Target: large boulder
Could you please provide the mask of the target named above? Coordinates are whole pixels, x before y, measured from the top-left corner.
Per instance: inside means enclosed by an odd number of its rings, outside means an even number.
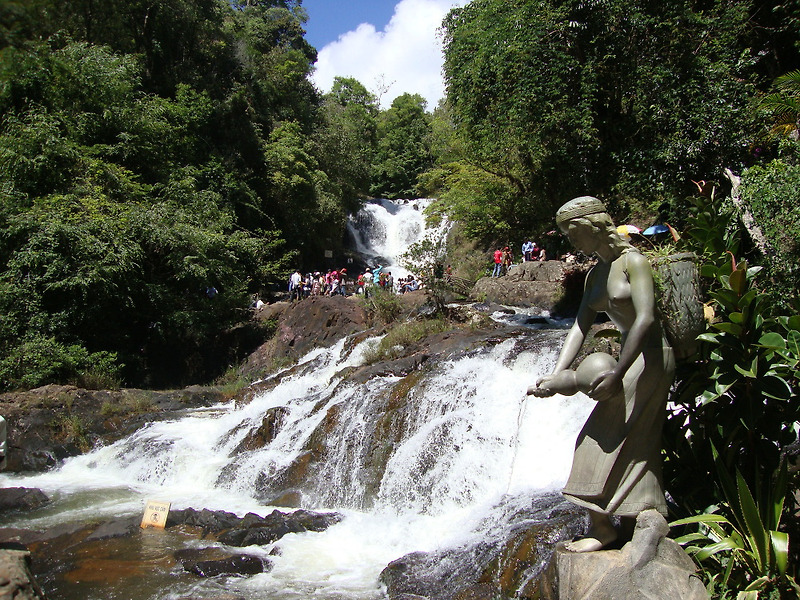
[[[414,552],[393,561],[381,572],[380,579],[390,600],[492,600],[498,598],[538,598],[538,595],[522,595],[518,593],[528,582],[537,581],[547,564],[557,542],[572,539],[584,526],[584,519],[577,509],[557,493],[534,500],[532,504],[513,509],[514,501],[505,506],[498,506],[490,518],[495,524],[491,531],[457,547],[438,550],[434,552]]]
[[[0,415],[4,416],[8,424],[7,470],[12,472],[25,471],[41,471],[55,467],[63,459],[81,454],[100,444],[109,444],[131,433],[147,423],[172,416],[178,411],[204,406],[211,406],[229,399],[221,390],[207,387],[195,386],[179,390],[163,391],[132,389],[108,390],[89,390],[67,385],[48,385],[36,389],[0,394]]]
[[[334,296],[317,296],[290,303],[282,303],[279,310],[271,308],[267,309],[278,320],[277,331],[273,338],[259,347],[245,362],[239,372],[245,376],[258,377],[274,370],[275,366],[295,360],[316,347],[329,347],[344,337],[369,328],[367,316],[361,304],[352,297]]]
[[[558,261],[533,261],[512,266],[507,275],[495,278],[485,277],[477,281],[470,294],[470,298],[483,302],[488,301],[504,305],[531,308],[542,313],[548,313],[555,316],[570,316],[574,314],[580,302],[587,267],[580,265],[571,265]]]
[[[701,580],[696,576],[694,563],[675,541],[668,538],[669,528],[664,518],[656,510],[647,510],[639,515],[632,540],[619,550],[604,550],[595,552],[575,553],[567,551],[563,543],[557,546],[541,587],[541,599],[546,600],[614,600],[622,598],[630,600],[675,600],[706,600],[707,593]]]

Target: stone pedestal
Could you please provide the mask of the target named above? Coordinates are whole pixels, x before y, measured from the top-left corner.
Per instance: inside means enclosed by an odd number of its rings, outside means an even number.
[[[651,510],[641,513],[638,517],[633,539],[619,550],[604,550],[595,552],[575,553],[567,551],[563,542],[558,544],[544,577],[541,598],[545,600],[661,600],[706,600],[708,596],[702,581],[696,576],[694,563],[676,542],[666,537],[669,531],[667,523],[657,511]]]

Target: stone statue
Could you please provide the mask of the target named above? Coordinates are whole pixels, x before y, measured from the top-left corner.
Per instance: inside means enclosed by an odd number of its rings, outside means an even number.
[[[567,336],[552,374],[543,376],[527,393],[543,398],[558,393],[572,394],[579,389],[598,402],[577,438],[571,473],[562,494],[569,500],[589,510],[590,527],[585,537],[567,545],[568,551],[579,552],[599,550],[616,541],[620,535],[611,520],[610,515],[620,516],[621,531],[631,533],[637,514],[652,508],[666,515],[666,505],[662,485],[660,447],[662,425],[665,417],[667,396],[673,379],[675,364],[673,352],[663,335],[656,311],[653,274],[648,260],[619,235],[602,201],[586,196],[573,199],[557,210],[556,223],[579,251],[599,257],[599,263],[588,273],[583,296],[575,322]],[[579,352],[599,311],[607,313],[622,335],[619,361],[595,359],[574,371],[569,369]]]

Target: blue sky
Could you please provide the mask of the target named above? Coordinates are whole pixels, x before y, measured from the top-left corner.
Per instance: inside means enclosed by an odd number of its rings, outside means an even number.
[[[338,39],[339,35],[355,29],[361,23],[370,23],[375,26],[377,30],[383,30],[392,16],[398,0],[303,0],[302,5],[309,15],[309,19],[305,25],[307,33],[306,38],[309,43],[320,50],[326,45]]]
[[[432,111],[445,94],[441,71],[443,61],[441,40],[437,32],[443,19],[452,7],[466,5],[467,0],[302,0],[310,19],[305,26],[307,33],[306,39],[318,50],[318,58],[312,80],[323,93],[329,91],[335,76],[355,78],[378,97],[383,108],[388,108],[396,97],[404,93],[418,94],[426,99],[428,111]]]

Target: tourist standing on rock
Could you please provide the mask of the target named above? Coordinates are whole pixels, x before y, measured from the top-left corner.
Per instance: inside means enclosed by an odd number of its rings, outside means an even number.
[[[295,299],[300,300],[302,297],[302,287],[301,285],[302,277],[299,271],[300,270],[296,270],[290,277],[289,285],[290,297],[291,301]]]
[[[502,261],[503,269],[503,275],[508,274],[508,270],[509,270],[513,263],[513,257],[510,248],[507,246],[504,248]]]
[[[493,256],[494,260],[494,269],[492,273],[492,277],[500,277],[501,273],[503,258],[503,251],[498,247],[495,251]]]
[[[637,514],[653,508],[666,515],[666,504],[662,485],[660,443],[668,393],[673,380],[675,365],[673,352],[663,335],[656,311],[654,279],[648,260],[618,234],[602,202],[596,198],[587,196],[571,200],[560,208],[555,221],[576,249],[600,259],[587,275],[584,293],[575,322],[566,338],[552,374],[542,377],[527,393],[540,397],[551,396],[558,392],[558,383],[578,354],[598,312],[606,312],[623,336],[617,366],[600,371],[587,387],[587,395],[598,402],[577,438],[571,473],[562,493],[568,500],[589,510],[590,527],[586,537],[568,544],[566,549],[577,552],[598,550],[631,533]],[[621,533],[614,528],[610,515],[621,516]]]
[[[523,262],[529,262],[532,260],[531,253],[535,245],[533,242],[528,239],[523,243],[522,248],[522,252]]]

